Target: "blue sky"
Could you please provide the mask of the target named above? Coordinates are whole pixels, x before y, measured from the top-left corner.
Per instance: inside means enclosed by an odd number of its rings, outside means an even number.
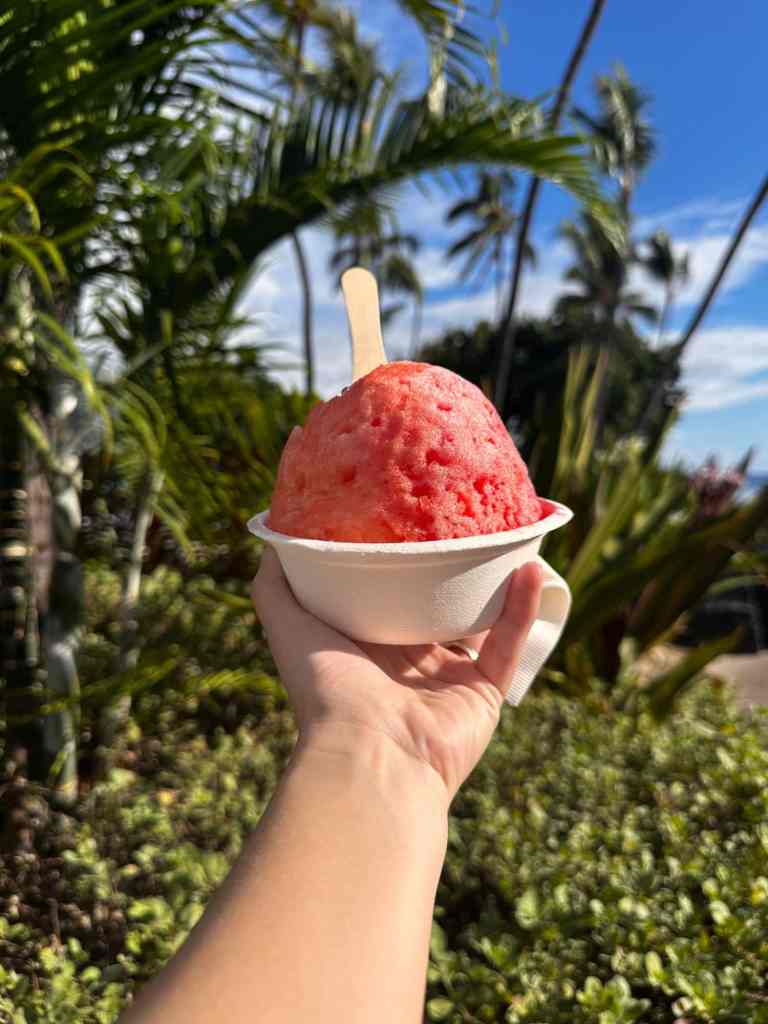
[[[719,258],[734,225],[768,169],[768,134],[765,116],[765,41],[768,37],[768,6],[761,0],[675,2],[609,0],[572,96],[580,106],[593,107],[592,82],[620,60],[637,83],[653,96],[650,112],[658,135],[658,157],[638,186],[634,207],[638,237],[663,227],[690,256],[693,279],[681,294],[669,326],[671,334],[683,326]],[[687,354],[683,375],[691,398],[668,444],[668,454],[696,464],[713,451],[725,461],[737,459],[751,443],[759,446],[755,469],[768,472],[768,207],[762,211],[714,306]],[[523,97],[535,97],[555,87],[589,6],[589,1],[502,0],[496,21],[472,22],[488,36],[506,26],[507,41],[498,52],[504,87]],[[397,204],[402,226],[422,238],[419,266],[427,288],[423,335],[427,338],[449,325],[468,324],[493,313],[491,287],[465,287],[456,283],[457,268],[446,264],[443,253],[458,230],[446,228],[441,217],[453,198],[436,187],[425,197],[413,187],[404,189]],[[330,244],[325,234],[315,227],[305,237],[317,285],[317,326],[321,389],[329,395],[349,381],[349,349],[342,303],[326,271]],[[553,187],[546,186],[538,208],[534,237],[539,253],[539,266],[525,276],[521,300],[523,310],[546,315],[562,285],[561,274],[569,256],[556,236],[557,222],[574,211],[572,203]],[[261,321],[266,335],[297,351],[299,298],[289,252],[278,248],[257,277],[247,306]],[[356,10],[364,34],[378,41],[386,62],[405,66],[408,79],[415,87],[423,78],[427,53],[418,33],[390,0],[357,0],[346,5]],[[390,357],[409,356],[409,323],[406,315],[392,325],[385,340]],[[285,371],[285,381],[297,382],[298,372]],[[639,281],[654,299],[653,288]]]

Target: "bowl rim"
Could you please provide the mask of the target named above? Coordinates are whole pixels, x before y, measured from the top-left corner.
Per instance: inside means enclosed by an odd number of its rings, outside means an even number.
[[[343,542],[302,538],[273,531],[266,525],[269,508],[251,517],[247,523],[247,529],[253,534],[272,546],[327,553],[371,555],[379,554],[406,555],[455,552],[489,548],[517,543],[542,536],[564,525],[573,518],[573,511],[566,506],[551,499],[539,498],[546,510],[546,514],[537,522],[512,530],[444,540],[376,543]]]

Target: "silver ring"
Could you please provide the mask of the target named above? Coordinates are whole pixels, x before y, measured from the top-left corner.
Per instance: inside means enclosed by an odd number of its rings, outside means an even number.
[[[450,647],[459,649],[469,657],[471,661],[475,662],[479,660],[480,655],[478,651],[466,644],[460,641],[457,641],[450,644]]]

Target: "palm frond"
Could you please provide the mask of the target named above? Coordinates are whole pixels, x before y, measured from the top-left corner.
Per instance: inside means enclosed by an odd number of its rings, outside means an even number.
[[[643,113],[651,98],[632,82],[623,66],[618,64],[611,75],[598,76],[596,90],[600,111],[595,117],[577,107],[572,113],[573,120],[586,131],[596,160],[605,172],[616,178],[624,185],[632,180],[647,167],[655,155],[656,145],[653,130]]]
[[[465,216],[473,214],[477,208],[477,204],[475,198],[467,198],[458,202],[449,208],[446,214],[446,221],[450,223]]]
[[[493,97],[474,95],[439,122],[430,117],[425,101],[385,105],[368,124],[364,136],[352,129],[342,149],[339,137],[327,139],[328,106],[346,106],[330,100],[308,100],[288,124],[275,120],[262,130],[254,150],[253,188],[229,206],[218,232],[209,267],[194,264],[184,272],[176,287],[177,300],[186,304],[215,282],[227,279],[241,260],[255,259],[280,238],[346,204],[440,168],[489,163],[513,166],[559,184],[589,206],[610,233],[618,229],[615,216],[602,200],[576,138],[541,135],[533,131],[534,107],[521,101],[494,102]],[[351,105],[351,124],[359,123],[361,106]]]
[[[637,316],[650,324],[654,324],[658,322],[659,316],[659,312],[657,308],[649,305],[643,301],[641,296],[636,293],[625,293],[622,299],[622,305],[628,314],[633,316]]]
[[[468,10],[463,0],[398,0],[398,4],[404,12],[415,20],[426,37],[433,52],[443,53],[445,57],[446,71],[451,80],[464,83],[466,72],[472,68],[472,58],[480,58],[485,62],[489,60],[490,51],[478,34],[464,27],[459,23]]]
[[[451,259],[462,253],[468,248],[476,246],[485,236],[483,228],[478,228],[469,232],[450,246],[446,254],[449,259]]]

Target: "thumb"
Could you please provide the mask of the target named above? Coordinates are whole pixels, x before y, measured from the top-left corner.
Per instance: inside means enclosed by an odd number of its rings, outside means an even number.
[[[542,570],[537,563],[531,562],[523,565],[512,574],[509,584],[502,614],[487,635],[479,652],[478,667],[489,680],[493,681],[504,697],[513,681],[519,659],[539,607],[543,580]]]

